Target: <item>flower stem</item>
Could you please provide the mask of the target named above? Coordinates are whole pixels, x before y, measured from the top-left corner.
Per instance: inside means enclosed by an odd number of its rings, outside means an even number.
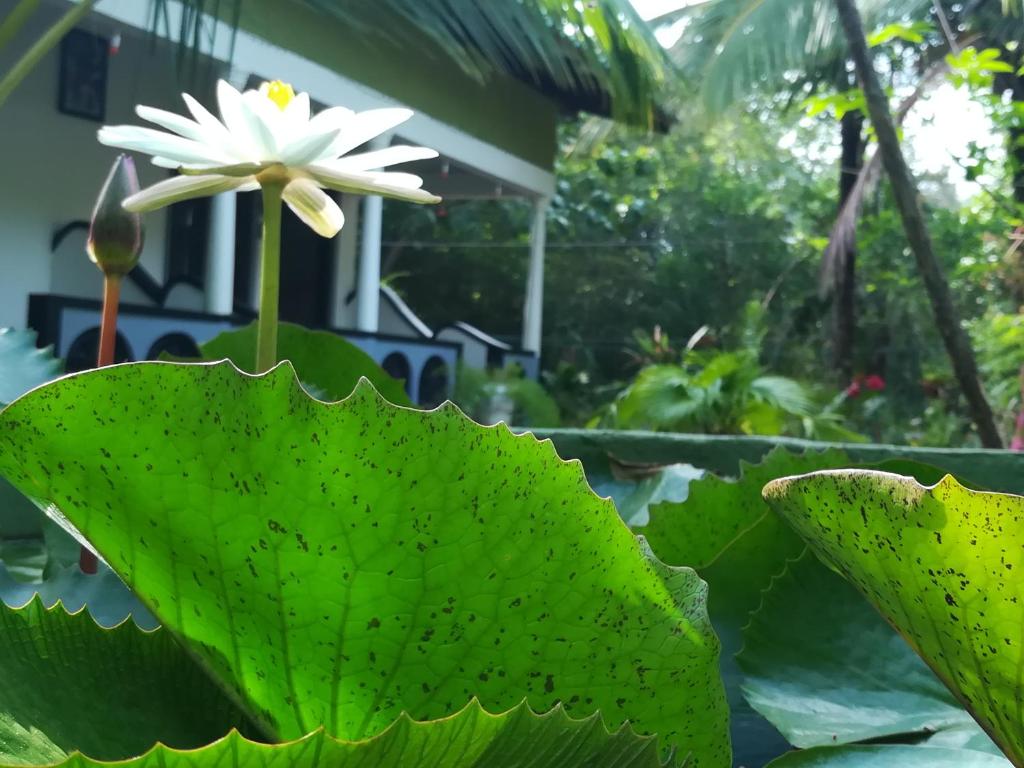
[[[256,362],[256,373],[264,373],[277,363],[277,339],[279,307],[281,203],[283,185],[270,183],[262,185],[263,213],[260,296],[257,339]]]
[[[115,363],[116,335],[121,279],[120,275],[106,275],[104,279],[104,286],[103,303],[100,332],[100,340],[97,361],[97,367],[103,367]]]
[[[97,369],[115,363],[115,355],[117,332],[117,320],[121,281],[121,276],[116,274],[107,274],[104,278],[104,290],[99,343],[97,359]],[[98,561],[96,555],[83,545],[80,550],[79,567],[82,572],[88,574],[95,574],[98,569]]]

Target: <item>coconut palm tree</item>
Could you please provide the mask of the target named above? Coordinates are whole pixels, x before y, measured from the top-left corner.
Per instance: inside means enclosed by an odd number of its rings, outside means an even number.
[[[795,102],[819,88],[844,91],[856,86],[847,47],[832,0],[700,0],[662,20],[669,22],[684,19],[688,22],[672,53],[683,72],[699,83],[703,104],[710,115],[722,114],[731,104],[753,93],[783,93]],[[839,216],[830,243],[822,258],[822,290],[833,295],[833,354],[840,380],[846,380],[851,373],[856,320],[855,296],[856,280],[855,228],[866,183],[861,177],[866,143],[862,111],[847,111],[839,121],[840,164],[837,196]],[[928,21],[936,30],[922,47],[918,65],[926,80],[957,38],[979,37],[978,45],[999,47],[1012,63],[1022,55],[1013,41],[1021,39],[1021,14],[1012,15],[1017,0],[975,0],[960,5],[936,0],[863,0],[857,4],[868,30],[899,22]],[[1024,78],[1008,74],[997,82],[998,90],[1011,90],[1024,100]],[[1024,142],[1011,134],[1010,144],[1024,169]],[[1024,204],[1024,173],[1015,188]],[[898,111],[904,114],[920,94],[913,95]],[[878,163],[870,169],[877,175]]]

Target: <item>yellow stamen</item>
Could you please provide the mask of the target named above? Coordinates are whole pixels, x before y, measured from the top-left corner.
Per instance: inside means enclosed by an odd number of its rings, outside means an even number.
[[[271,82],[264,82],[260,87],[260,93],[267,97],[273,102],[283,111],[295,97],[295,92],[290,84],[276,80]]]

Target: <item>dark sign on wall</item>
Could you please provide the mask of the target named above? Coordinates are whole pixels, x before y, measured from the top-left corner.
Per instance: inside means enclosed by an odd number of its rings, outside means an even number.
[[[58,102],[58,109],[62,113],[103,123],[105,117],[109,46],[109,41],[105,38],[76,28],[66,35],[61,44]]]

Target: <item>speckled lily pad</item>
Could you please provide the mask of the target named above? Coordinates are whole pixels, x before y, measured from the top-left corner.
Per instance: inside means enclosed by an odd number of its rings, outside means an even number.
[[[230,366],[147,363],[112,367],[67,378],[25,397],[0,414],[0,471],[27,494],[54,506],[81,531],[154,613],[248,709],[272,738],[297,739],[322,726],[342,739],[362,739],[384,731],[403,711],[419,721],[452,715],[475,697],[488,712],[503,712],[525,701],[537,712],[561,705],[576,719],[599,712],[613,730],[627,720],[641,734],[658,734],[662,755],[673,749],[692,766],[725,766],[729,761],[725,703],[717,666],[719,646],[706,616],[704,584],[691,569],[665,567],[621,524],[611,503],[592,494],[577,463],[561,462],[550,443],[475,424],[451,406],[428,413],[392,406],[363,384],[349,399],[331,406],[308,397],[287,364],[255,378]]]
[[[764,490],[765,499],[791,523],[821,559],[841,572],[876,606],[963,703],[1015,765],[1024,764],[1024,684],[1022,680],[1024,641],[1024,497],[970,491],[948,477],[929,488],[900,475],[852,470],[820,473],[773,481]]]

